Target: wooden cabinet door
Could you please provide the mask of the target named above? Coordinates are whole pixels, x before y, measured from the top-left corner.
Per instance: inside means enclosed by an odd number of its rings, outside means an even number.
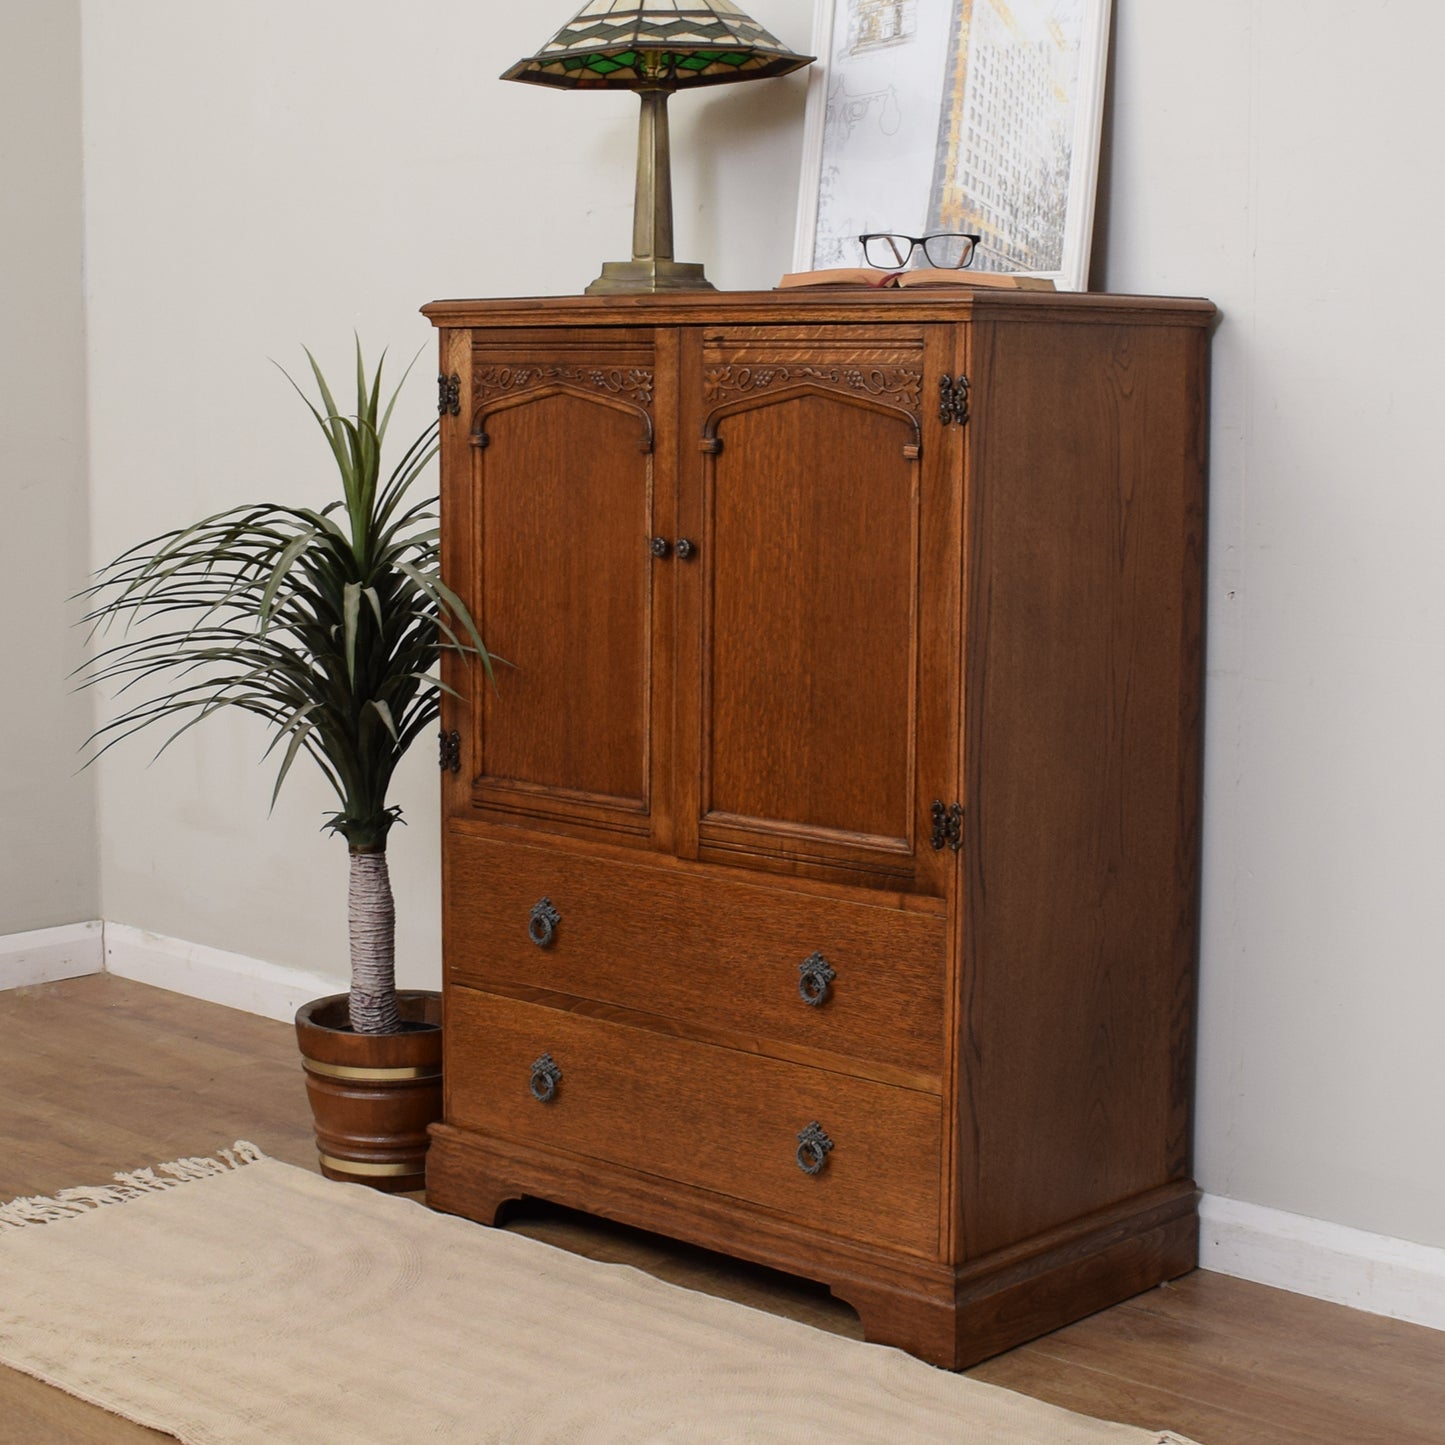
[[[486,644],[499,659],[494,687],[475,668],[464,686],[467,702],[449,708],[462,734],[462,773],[448,792],[448,812],[652,846],[665,831],[665,787],[658,781],[666,750],[654,747],[654,731],[671,717],[668,579],[649,551],[649,538],[671,532],[672,481],[671,429],[655,425],[675,394],[649,328],[609,327],[575,331],[474,330],[461,362],[467,450],[448,467],[449,573],[461,580]]]
[[[952,369],[953,326],[741,327],[696,334],[683,369],[683,463],[678,525],[697,550],[680,568],[678,852],[721,862],[829,877],[895,891],[942,895],[953,854],[931,847],[931,804],[957,797],[957,677],[961,474],[959,428],[939,417],[939,379]]]

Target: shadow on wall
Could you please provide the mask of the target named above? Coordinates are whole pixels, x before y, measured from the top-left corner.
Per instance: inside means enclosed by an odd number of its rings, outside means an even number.
[[[702,260],[714,285],[771,288],[791,264],[807,83],[807,72],[759,83],[718,87],[705,95],[680,94],[672,100],[672,155],[675,203],[690,195],[695,202],[690,214],[678,209],[677,258]],[[724,216],[746,204],[752,208],[756,230],[746,257],[723,254]],[[764,182],[761,199],[776,194],[777,204],[759,206],[759,181]]]
[[[1116,58],[1119,26],[1111,24],[1109,31],[1104,101],[1101,119],[1099,161],[1087,287],[1093,292],[1107,289],[1107,262],[1109,243],[1109,226],[1115,108]]]

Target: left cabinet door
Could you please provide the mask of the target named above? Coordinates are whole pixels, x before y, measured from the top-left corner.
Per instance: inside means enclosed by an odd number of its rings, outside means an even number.
[[[447,701],[445,726],[460,733],[460,767],[446,791],[448,815],[596,836],[641,847],[667,846],[665,749],[655,744],[670,716],[671,569],[652,552],[651,541],[672,532],[671,461],[658,420],[672,403],[652,330],[615,327],[556,331],[483,329],[454,333],[443,352],[458,379],[460,410],[443,424],[443,496],[447,577],[468,601],[487,645],[497,658],[494,686],[478,667],[448,665],[446,677],[462,696]]]

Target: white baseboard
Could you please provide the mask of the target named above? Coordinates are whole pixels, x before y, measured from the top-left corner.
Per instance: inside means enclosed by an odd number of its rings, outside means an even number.
[[[1207,1195],[1201,1200],[1201,1264],[1203,1268],[1373,1313],[1445,1330],[1445,1248],[1427,1246],[1243,1202]]]
[[[98,973],[104,969],[103,924],[97,920],[0,936],[0,991]]]
[[[288,1023],[304,1002],[347,990],[346,980],[272,964],[261,960],[171,938],[121,924],[105,924],[105,970],[121,977]]]

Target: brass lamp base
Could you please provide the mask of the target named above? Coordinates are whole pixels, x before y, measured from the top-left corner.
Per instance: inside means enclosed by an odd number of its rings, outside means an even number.
[[[601,275],[584,289],[587,295],[710,290],[717,289],[705,278],[703,264],[684,263],[666,259],[634,259],[630,261],[604,263]]]

